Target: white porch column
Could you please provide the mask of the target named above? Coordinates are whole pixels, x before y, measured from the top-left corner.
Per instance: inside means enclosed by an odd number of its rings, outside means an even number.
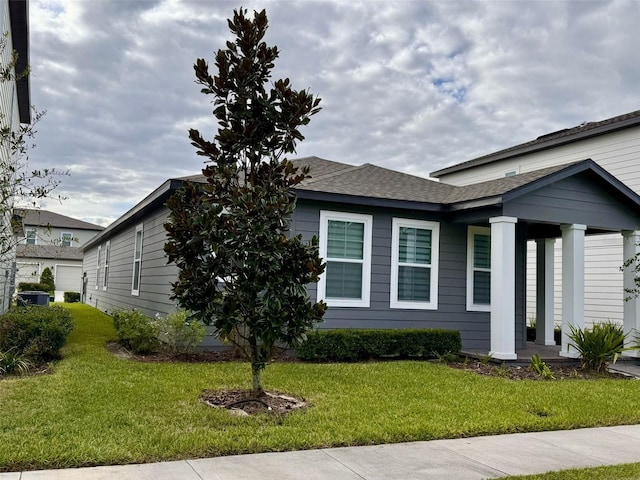
[[[547,345],[555,345],[554,334],[554,253],[555,239],[536,239],[536,246],[537,251],[536,260],[536,344]]]
[[[491,327],[491,354],[493,358],[505,360],[514,360],[518,358],[515,352],[515,226],[518,218],[502,216],[490,218],[491,230],[491,311],[490,315]]]
[[[578,352],[573,348],[569,348],[569,340],[568,336],[571,332],[570,325],[578,329],[584,328],[584,242],[586,226],[578,224],[561,225],[562,237],[562,347],[559,355],[567,357],[578,358]]]
[[[623,298],[630,297],[629,300],[624,301],[623,307],[624,329],[625,333],[630,332],[627,338],[625,346],[631,346],[635,343],[634,338],[636,332],[640,333],[640,298],[630,295],[623,291]],[[633,258],[636,254],[640,252],[640,231],[622,231],[623,239],[623,261]],[[624,289],[635,289],[636,285],[634,280],[635,274],[631,266],[623,270],[623,285]],[[624,356],[636,357],[640,357],[640,351],[634,349],[624,352]]]

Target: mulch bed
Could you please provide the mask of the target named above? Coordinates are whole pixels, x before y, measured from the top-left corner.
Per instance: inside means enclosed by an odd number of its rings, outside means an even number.
[[[498,365],[473,359],[469,359],[465,361],[452,362],[448,364],[450,367],[473,372],[482,375],[496,376],[513,380],[540,380],[544,381],[545,379],[528,366],[520,366]],[[600,374],[584,370],[579,366],[562,366],[547,364],[556,380],[578,379],[582,379],[586,380],[608,378],[624,380],[628,380],[634,378],[624,374],[613,372],[608,372],[604,374]]]
[[[307,404],[303,399],[297,398],[278,392],[264,392],[264,394],[256,396],[254,392],[243,390],[223,390],[219,391],[209,390],[205,390],[200,397],[201,402],[215,408],[226,408],[232,414],[243,416],[262,414],[279,415],[284,415],[288,413],[306,408]]]

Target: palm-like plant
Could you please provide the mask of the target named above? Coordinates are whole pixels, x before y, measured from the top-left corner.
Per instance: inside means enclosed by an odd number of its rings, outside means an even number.
[[[600,373],[606,372],[607,364],[616,362],[618,358],[623,351],[633,349],[639,347],[624,347],[624,343],[629,334],[625,334],[622,326],[612,322],[603,322],[601,323],[595,323],[591,329],[585,328],[586,329],[577,328],[571,325],[569,326],[571,331],[568,336],[571,341],[568,345],[574,347],[578,352],[584,368],[589,371],[594,371]]]

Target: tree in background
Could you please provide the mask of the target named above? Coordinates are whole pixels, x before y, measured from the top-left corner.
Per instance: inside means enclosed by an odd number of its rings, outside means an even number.
[[[49,267],[46,267],[42,272],[40,279],[40,284],[47,288],[45,290],[51,294],[55,291],[55,285],[53,273]]]
[[[239,9],[227,23],[236,40],[217,52],[214,62],[219,72],[213,77],[204,59],[198,59],[194,67],[198,85],[202,85],[202,93],[213,96],[214,114],[220,127],[213,141],[205,140],[197,130],[190,130],[189,136],[198,153],[209,163],[203,170],[207,184],[187,184],[169,200],[170,217],[166,227],[169,239],[164,250],[179,269],[179,279],[173,286],[173,297],[196,318],[214,326],[220,338],[233,342],[251,364],[253,392],[262,394],[261,372],[272,358],[277,345],[294,346],[306,338],[306,332],[322,319],[326,304],[312,302],[306,292],[306,284],[317,282],[325,267],[319,257],[317,237],[308,244],[289,232],[290,219],[295,207],[293,188],[309,176],[309,167],[298,170],[284,155],[295,152],[296,143],[304,138],[298,128],[309,123],[310,117],[318,112],[320,99],[303,90],[294,91],[288,79],[275,81],[267,91],[278,47],[268,47],[263,40],[268,24],[265,11],[254,12],[253,19],[247,18],[247,10]]]

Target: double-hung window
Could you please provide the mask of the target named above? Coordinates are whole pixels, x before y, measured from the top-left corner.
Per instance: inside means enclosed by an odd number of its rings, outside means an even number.
[[[322,276],[318,285],[318,300],[324,300],[329,306],[348,307],[369,307],[370,301],[371,255],[372,215],[325,211],[320,211],[320,256],[326,261],[326,269]]]
[[[134,254],[133,267],[132,287],[131,294],[137,296],[140,292],[141,268],[142,251],[143,233],[143,224],[141,224],[136,227],[135,234]]]
[[[96,276],[95,289],[99,289],[100,283],[101,278],[100,275],[102,256],[102,246],[98,246],[97,252],[96,265]]]
[[[61,246],[64,247],[71,247],[72,245],[73,238],[73,234],[69,232],[62,232],[61,235]]]
[[[467,254],[467,310],[474,311],[490,311],[491,287],[491,245],[490,228],[484,227],[468,226]]]
[[[407,219],[394,218],[392,224],[391,291],[390,308],[427,309],[437,309],[438,285],[439,223]]]
[[[26,229],[26,244],[29,245],[35,245],[37,241],[37,236],[36,229]]]
[[[110,241],[107,241],[105,245],[104,260],[104,273],[103,290],[107,290],[108,280],[109,265],[110,253]]]

